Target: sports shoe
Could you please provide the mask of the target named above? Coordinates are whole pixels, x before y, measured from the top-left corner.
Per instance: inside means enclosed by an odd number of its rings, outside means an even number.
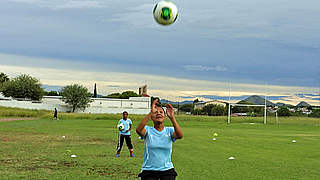
[[[132,154],[131,152],[130,157],[135,157],[133,153]]]
[[[116,157],[120,157],[120,154],[116,154]]]

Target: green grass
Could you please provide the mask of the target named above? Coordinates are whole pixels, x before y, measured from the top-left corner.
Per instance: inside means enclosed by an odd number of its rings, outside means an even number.
[[[34,110],[22,109],[18,108],[4,107],[0,106],[0,118],[11,117],[40,117],[46,115],[50,113],[49,111],[41,110]]]
[[[179,180],[224,179],[318,179],[320,175],[320,132],[319,119],[289,117],[291,118],[280,118],[280,124],[273,122],[270,116],[268,125],[262,125],[263,118],[232,118],[232,124],[226,125],[226,117],[191,116],[181,115],[176,117],[183,129],[184,138],[174,143],[173,150],[173,161]],[[132,131],[132,138],[136,157],[132,158],[128,157],[129,153],[125,145],[124,146],[120,158],[114,158],[118,132],[115,127],[121,115],[109,115],[105,114],[99,115],[77,114],[60,113],[61,119],[57,122],[51,118],[53,112],[43,111],[38,111],[30,117],[39,117],[39,119],[22,121],[0,122],[0,179],[136,179],[141,167],[143,159],[143,141],[138,139],[136,133]],[[133,121],[135,127],[144,116],[138,115],[128,115]],[[218,133],[217,141],[212,141],[214,131]],[[0,117],[8,117],[8,115],[2,112],[3,108],[0,108]],[[13,109],[17,114],[13,117],[20,117],[19,110]],[[71,154],[76,154],[78,158],[70,158]],[[236,160],[228,160],[229,156],[234,156]],[[23,110],[27,113],[34,113],[34,111]],[[294,138],[298,143],[291,143]],[[256,124],[247,124],[254,121]],[[165,124],[170,125],[169,120]],[[64,134],[66,139],[61,138]]]

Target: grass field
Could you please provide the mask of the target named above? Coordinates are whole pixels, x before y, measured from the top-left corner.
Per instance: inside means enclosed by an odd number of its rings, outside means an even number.
[[[319,119],[289,117],[291,118],[280,118],[279,124],[272,118],[268,118],[269,125],[262,125],[263,118],[232,118],[232,124],[226,125],[226,117],[211,117],[178,115],[177,119],[183,130],[184,138],[175,142],[173,148],[173,162],[178,175],[177,179],[183,180],[220,179],[320,179],[320,132]],[[60,120],[56,121],[51,118],[52,114],[47,111],[33,111],[5,108],[0,107],[0,118],[25,117],[34,117],[36,120],[28,120],[4,122],[0,122],[0,179],[137,179],[137,175],[140,171],[143,159],[143,141],[138,138],[137,134],[133,131],[132,136],[136,157],[130,159],[128,149],[124,146],[120,157],[116,159],[115,154],[118,133],[115,127],[122,115],[115,115],[61,114]],[[143,116],[135,115],[128,115],[133,121],[134,129]],[[212,140],[214,131],[219,134],[216,141]],[[231,156],[235,157],[235,160],[227,160]],[[75,158],[71,158],[72,153],[78,156]],[[297,143],[291,143],[294,139]],[[170,125],[168,120],[166,125]],[[65,140],[62,136],[66,136]]]

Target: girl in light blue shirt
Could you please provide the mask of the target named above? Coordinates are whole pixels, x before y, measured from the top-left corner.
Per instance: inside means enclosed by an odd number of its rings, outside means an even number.
[[[136,132],[145,140],[144,149],[144,159],[142,167],[142,171],[139,175],[141,178],[141,180],[173,180],[176,178],[177,174],[174,169],[172,162],[171,163],[172,143],[177,139],[181,139],[183,136],[182,131],[174,116],[174,111],[172,105],[168,104],[166,105],[167,115],[172,123],[173,127],[165,127],[164,124],[166,117],[164,109],[160,106],[157,98],[152,105],[151,111],[141,122],[137,127]],[[153,127],[149,126],[145,126],[150,119],[153,121]]]
[[[119,157],[120,155],[120,154],[124,140],[125,140],[128,147],[130,153],[130,157],[134,157],[133,150],[133,146],[131,140],[131,136],[130,132],[132,127],[132,122],[129,118],[128,120],[128,112],[124,111],[123,114],[123,118],[119,120],[118,125],[122,123],[124,126],[124,127],[121,131],[119,128],[119,132],[120,131],[118,140],[117,149],[116,157]]]

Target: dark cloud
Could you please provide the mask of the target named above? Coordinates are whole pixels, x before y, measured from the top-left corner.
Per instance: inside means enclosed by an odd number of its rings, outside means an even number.
[[[45,0],[32,1],[24,0],[0,1],[0,28],[0,35],[2,43],[0,43],[0,53],[15,54],[25,56],[61,59],[66,61],[88,63],[85,69],[92,71],[104,71],[144,73],[174,77],[205,80],[246,83],[317,87],[319,83],[319,74],[320,64],[319,60],[320,46],[319,26],[318,19],[320,2],[316,0],[311,0],[307,3],[298,0],[290,1],[290,8],[286,2],[280,2],[275,0],[265,1],[261,4],[246,0],[240,2],[200,0],[198,4],[190,1],[182,1],[176,2],[182,14],[174,25],[167,27],[156,25],[152,16],[152,2],[148,0],[137,0],[128,2],[96,0],[92,1],[53,0],[49,2]],[[29,66],[45,66],[40,63]]]

